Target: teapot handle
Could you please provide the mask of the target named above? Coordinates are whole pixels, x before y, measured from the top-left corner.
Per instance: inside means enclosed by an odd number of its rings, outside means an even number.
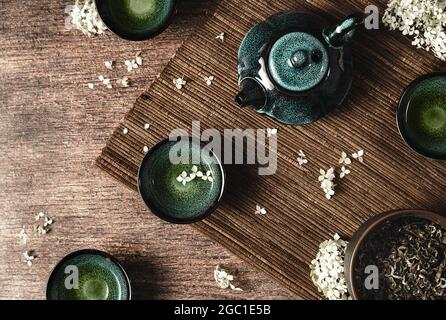
[[[328,44],[332,47],[336,48],[340,48],[350,44],[356,32],[359,27],[363,26],[365,19],[363,15],[359,14],[353,14],[336,26],[332,28],[326,29],[323,32],[324,38]]]

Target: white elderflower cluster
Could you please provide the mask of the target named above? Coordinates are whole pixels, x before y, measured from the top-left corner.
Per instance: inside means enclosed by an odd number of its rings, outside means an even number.
[[[323,295],[330,300],[350,300],[351,298],[348,293],[347,287],[344,274],[344,261],[346,248],[348,243],[345,241],[341,240],[339,235],[335,233],[334,239],[327,240],[321,243],[316,258],[310,263],[310,275],[314,284]]]
[[[191,169],[191,173],[189,174],[185,171],[182,172],[176,179],[177,181],[181,183],[185,186],[188,183],[192,181],[196,178],[200,178],[205,181],[213,182],[212,172],[209,170],[205,172],[203,172],[199,171],[197,166],[193,165]]]
[[[102,21],[96,8],[95,1],[91,0],[77,0],[74,5],[67,7],[66,11],[69,15],[71,21],[67,24],[67,28],[73,28],[77,29],[81,31],[86,35],[90,37],[103,34],[108,29]]]
[[[214,278],[220,288],[225,289],[226,289],[230,288],[231,290],[240,292],[244,290],[241,289],[232,284],[233,280],[234,282],[234,277],[230,272],[219,265],[214,269]]]
[[[334,168],[332,167],[326,171],[320,168],[320,172],[319,181],[327,199],[330,200],[335,193],[334,187],[336,186],[334,182],[335,177]]]
[[[414,39],[412,44],[418,47],[434,53],[436,57],[446,61],[446,0],[392,0],[388,3],[388,7],[383,17],[383,23],[388,26],[391,30],[399,30],[405,35],[411,35]]]

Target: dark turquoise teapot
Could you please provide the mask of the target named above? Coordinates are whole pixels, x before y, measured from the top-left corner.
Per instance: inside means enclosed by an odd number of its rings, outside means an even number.
[[[242,107],[253,106],[257,112],[265,114],[285,124],[300,125],[311,123],[321,118],[343,102],[351,87],[353,70],[352,57],[350,45],[357,28],[363,25],[364,19],[361,15],[352,15],[336,26],[330,26],[321,18],[312,14],[295,12],[287,12],[274,15],[251,29],[245,37],[240,48],[238,58],[238,66],[240,91],[236,98],[236,102]]]

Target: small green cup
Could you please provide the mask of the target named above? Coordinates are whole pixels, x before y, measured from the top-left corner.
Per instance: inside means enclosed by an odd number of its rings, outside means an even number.
[[[175,0],[96,0],[96,7],[101,18],[107,27],[114,33],[124,39],[134,41],[140,41],[149,39],[157,35],[166,29],[170,23],[174,14],[175,8]]]
[[[401,135],[410,148],[428,158],[440,160],[446,160],[446,73],[434,73],[420,77],[410,84],[401,97],[397,112],[397,123]]]
[[[47,300],[131,300],[131,288],[129,279],[125,271],[118,261],[108,254],[104,252],[96,250],[80,250],[72,253],[63,258],[56,266],[51,273],[47,283],[46,294]]]
[[[211,214],[217,207],[222,197],[225,183],[225,173],[221,162],[215,154],[200,143],[189,137],[176,141],[164,140],[149,151],[141,163],[138,175],[138,184],[140,195],[149,209],[160,218],[170,223],[183,224],[189,224],[202,220]],[[181,163],[172,162],[171,154],[179,155],[184,154],[188,160]],[[194,163],[193,154],[200,155],[198,163]]]

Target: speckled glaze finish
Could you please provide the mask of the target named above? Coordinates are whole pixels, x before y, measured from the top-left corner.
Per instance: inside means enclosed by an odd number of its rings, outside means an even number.
[[[169,24],[174,13],[175,5],[176,0],[96,0],[96,5],[100,16],[103,21],[110,30],[122,38],[129,40],[138,41],[150,39],[163,31]]]
[[[46,294],[48,300],[130,300],[131,294],[130,282],[124,270],[118,262],[111,256],[106,253],[95,250],[82,250],[70,254],[61,260],[56,266],[49,277]],[[67,289],[65,285],[65,281],[72,272],[67,267],[77,266],[79,278],[79,289]]]
[[[351,87],[353,68],[351,50],[349,46],[356,29],[362,25],[363,17],[359,15],[349,17],[337,26],[330,26],[321,18],[312,14],[296,12],[285,12],[274,15],[251,29],[245,37],[239,50],[238,63],[240,93],[236,96],[236,101],[241,107],[253,106],[257,112],[267,115],[285,124],[298,125],[312,123],[328,113],[343,102]]]
[[[429,158],[442,160],[446,160],[446,73],[437,73],[424,76],[411,83],[404,93],[400,100],[397,115],[397,121],[398,127],[403,138],[410,147],[417,152]]]
[[[219,160],[210,150],[203,152],[204,145],[187,138],[178,142],[166,140],[152,148],[141,163],[138,182],[140,194],[144,201],[151,211],[159,217],[169,222],[181,224],[192,223],[202,220],[214,211],[222,196],[224,188],[224,172],[223,167]],[[198,177],[185,184],[177,180],[184,170],[188,174],[192,173],[192,156],[194,152],[201,153],[201,161],[196,164],[198,171],[205,173],[210,172],[213,181],[204,180]],[[169,155],[173,148],[189,155],[189,164],[172,164]]]
[[[298,92],[306,91],[314,87],[322,81],[326,76],[329,62],[328,53],[324,45],[315,37],[307,33],[301,32],[291,32],[283,36],[275,42],[271,49],[268,60],[268,64],[272,79],[276,82],[278,86],[286,90]]]

